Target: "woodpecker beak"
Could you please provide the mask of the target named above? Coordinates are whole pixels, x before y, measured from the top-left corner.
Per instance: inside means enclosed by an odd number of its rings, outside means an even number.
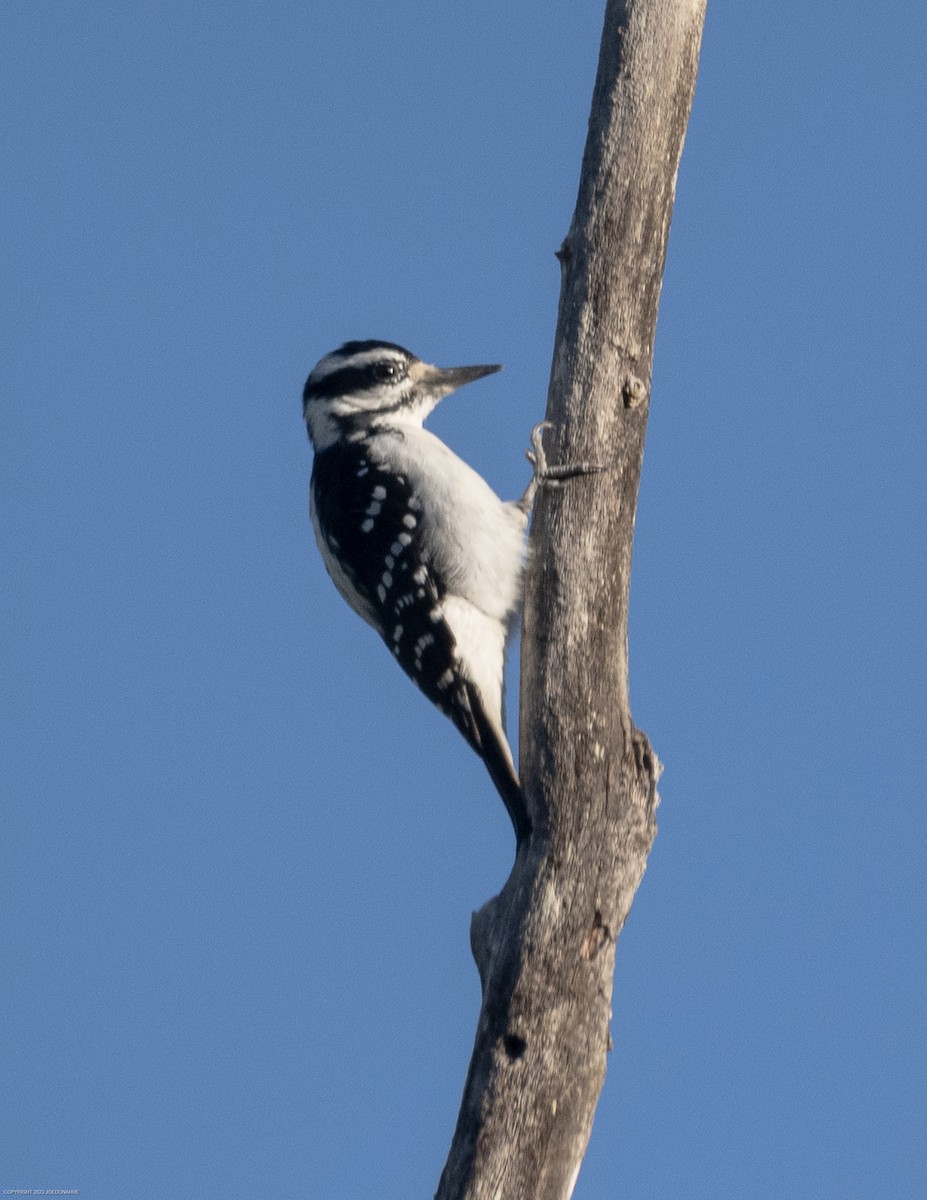
[[[501,370],[502,364],[441,368],[422,363],[412,368],[409,373],[418,375],[417,382],[433,395],[440,397],[446,396],[466,384]]]

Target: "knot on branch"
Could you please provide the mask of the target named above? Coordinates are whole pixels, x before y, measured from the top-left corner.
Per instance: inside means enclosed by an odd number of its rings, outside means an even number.
[[[555,252],[555,256],[562,266],[566,266],[570,261],[573,253],[569,233],[564,239],[559,249]]]
[[[608,943],[615,940],[616,935],[603,919],[601,911],[597,908],[594,915],[593,923],[584,940],[580,950],[581,957],[591,962]]]
[[[663,767],[656,755],[645,732],[634,727],[631,736],[631,748],[636,769],[639,775],[641,775],[655,787],[663,771]]]
[[[622,390],[623,401],[626,408],[635,408],[640,406],[647,397],[647,387],[643,380],[630,373],[625,380]]]

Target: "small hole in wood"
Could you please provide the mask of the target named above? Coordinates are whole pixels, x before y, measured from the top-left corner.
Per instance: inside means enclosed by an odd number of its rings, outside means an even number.
[[[516,1060],[522,1057],[525,1052],[527,1045],[526,1041],[518,1035],[510,1034],[504,1036],[503,1043],[507,1055],[510,1060]]]

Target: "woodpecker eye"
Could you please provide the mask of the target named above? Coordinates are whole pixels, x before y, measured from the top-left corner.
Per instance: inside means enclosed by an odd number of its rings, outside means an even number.
[[[375,382],[384,382],[396,378],[399,374],[397,364],[390,362],[384,362],[372,365],[369,369],[369,372]]]

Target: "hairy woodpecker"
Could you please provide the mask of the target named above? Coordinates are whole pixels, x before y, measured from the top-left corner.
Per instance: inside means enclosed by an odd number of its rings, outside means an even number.
[[[310,489],[310,510],[316,538],[329,575],[348,604],[378,632],[401,666],[424,693],[452,721],[482,759],[507,808],[519,842],[531,831],[526,805],[505,732],[503,674],[506,646],[521,599],[527,519],[538,483],[561,473],[546,469],[538,426],[532,438],[533,477],[520,501],[503,502],[475,471],[423,426],[423,421],[441,399],[462,385],[502,369],[499,365],[441,368],[429,365],[393,342],[351,340],[320,360],[309,375],[303,394],[304,415],[314,455]]]

